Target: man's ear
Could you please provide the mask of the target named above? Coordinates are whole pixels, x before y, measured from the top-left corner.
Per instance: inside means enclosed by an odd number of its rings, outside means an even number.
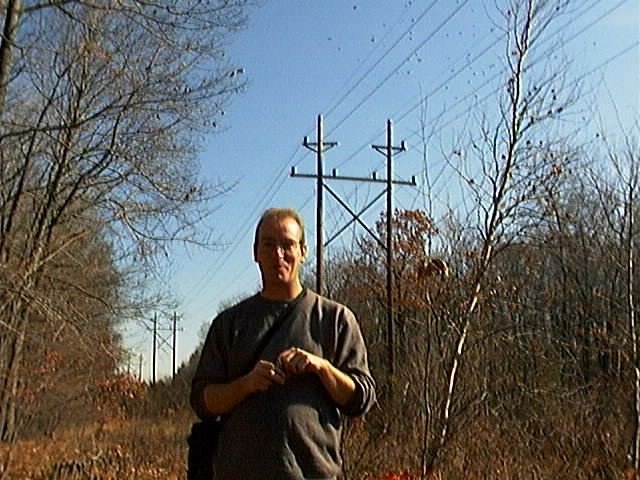
[[[254,243],[253,248],[253,257],[255,262],[258,262],[258,245]]]
[[[302,256],[301,263],[304,263],[306,260],[307,255],[308,251],[308,248],[306,244],[304,244],[301,246],[301,250]]]

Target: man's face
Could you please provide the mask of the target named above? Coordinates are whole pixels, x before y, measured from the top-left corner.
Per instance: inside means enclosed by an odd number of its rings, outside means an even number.
[[[257,244],[254,251],[254,257],[261,270],[264,288],[291,285],[298,281],[300,267],[306,254],[306,248],[301,243],[302,232],[297,222],[292,217],[285,217],[280,219],[272,218],[265,219],[260,227]]]

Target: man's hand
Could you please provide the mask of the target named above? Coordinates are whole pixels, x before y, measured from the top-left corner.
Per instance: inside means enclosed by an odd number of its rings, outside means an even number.
[[[287,375],[293,375],[305,373],[313,373],[317,375],[326,390],[335,403],[342,406],[347,404],[355,392],[356,386],[352,378],[334,366],[327,360],[317,356],[299,348],[292,347],[279,354],[276,362]]]
[[[242,379],[242,383],[244,391],[248,395],[255,392],[267,390],[273,383],[283,384],[285,381],[285,375],[280,368],[276,367],[273,363],[263,360],[259,360],[252,370]]]
[[[322,369],[327,367],[328,362],[324,359],[296,347],[293,347],[281,352],[277,359],[277,365],[281,366],[282,370],[287,374],[313,373],[318,374]]]

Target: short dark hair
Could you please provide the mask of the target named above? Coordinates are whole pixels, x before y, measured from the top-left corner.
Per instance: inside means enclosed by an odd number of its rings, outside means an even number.
[[[300,214],[295,209],[289,208],[268,208],[262,215],[256,227],[254,241],[254,249],[257,248],[259,241],[259,235],[260,229],[265,220],[269,220],[274,219],[278,221],[287,218],[292,218],[299,225],[301,232],[300,244],[306,247],[305,234],[304,221]]]

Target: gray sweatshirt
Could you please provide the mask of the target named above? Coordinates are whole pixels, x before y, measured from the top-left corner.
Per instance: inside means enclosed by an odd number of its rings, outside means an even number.
[[[267,391],[252,394],[225,417],[215,462],[216,478],[225,480],[263,478],[268,479],[296,479],[335,478],[341,471],[340,438],[343,415],[356,416],[366,413],[375,401],[375,384],[368,367],[366,347],[354,314],[345,306],[318,295],[306,289],[299,303],[279,327],[259,357],[274,363],[279,353],[291,347],[297,347],[328,360],[354,380],[357,389],[348,405],[339,408],[332,400],[315,374],[305,374],[289,377],[284,385],[273,384]],[[207,417],[202,407],[204,387],[211,383],[227,383],[249,372],[254,365],[250,363],[261,338],[287,306],[286,302],[276,302],[254,295],[218,315],[209,330],[192,384],[191,403],[199,417]]]

